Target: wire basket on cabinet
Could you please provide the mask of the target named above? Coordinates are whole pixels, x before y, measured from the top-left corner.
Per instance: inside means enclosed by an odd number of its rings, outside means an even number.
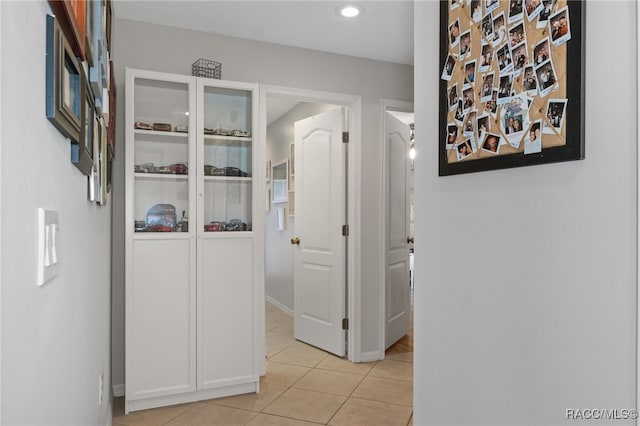
[[[221,74],[222,64],[214,61],[202,58],[200,58],[192,64],[192,75],[198,77],[204,77],[208,78],[221,79]]]

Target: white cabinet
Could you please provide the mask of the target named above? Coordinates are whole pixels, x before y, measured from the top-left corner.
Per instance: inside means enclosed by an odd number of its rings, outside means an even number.
[[[257,85],[137,70],[126,69],[126,226],[126,342],[125,411],[130,411],[185,402],[258,391],[260,367],[264,362],[264,244],[263,219],[257,215],[264,204],[254,185],[254,170],[263,170],[255,165],[264,156],[256,138],[257,106]]]

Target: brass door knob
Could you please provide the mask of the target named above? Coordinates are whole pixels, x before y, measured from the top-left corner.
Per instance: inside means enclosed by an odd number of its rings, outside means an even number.
[[[300,243],[300,238],[296,237],[295,237],[291,239],[291,244],[294,245],[299,245]]]
[[[414,238],[412,237],[407,237],[407,243],[410,244],[414,243]]]

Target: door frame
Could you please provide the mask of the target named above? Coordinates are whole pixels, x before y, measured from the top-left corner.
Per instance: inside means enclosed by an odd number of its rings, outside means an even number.
[[[381,170],[379,184],[381,196],[379,229],[383,230],[379,254],[380,273],[379,298],[380,303],[379,308],[380,313],[379,320],[378,345],[379,359],[385,359],[386,325],[386,266],[387,262],[388,242],[386,236],[388,231],[387,226],[387,206],[389,202],[389,195],[386,186],[389,171],[387,165],[386,113],[389,111],[408,112],[414,112],[414,102],[386,99],[380,101],[381,132],[380,155],[381,160],[380,169]]]
[[[347,146],[347,221],[349,228],[346,269],[347,279],[347,317],[349,321],[347,352],[347,358],[353,362],[360,362],[361,356],[361,223],[361,202],[358,189],[361,185],[361,125],[362,101],[360,96],[271,85],[260,85],[259,90],[260,107],[259,111],[259,130],[260,134],[259,143],[263,145],[259,151],[262,158],[258,158],[258,164],[265,164],[266,160],[267,112],[267,97],[285,97],[292,98],[300,102],[307,102],[337,105],[347,107],[349,111],[348,123],[349,139]],[[262,194],[266,194],[266,182],[262,178],[260,185]],[[264,330],[262,330],[264,343],[265,337]]]

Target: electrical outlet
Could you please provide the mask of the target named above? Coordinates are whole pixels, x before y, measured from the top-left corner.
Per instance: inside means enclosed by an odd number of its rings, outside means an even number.
[[[102,404],[103,396],[104,380],[104,376],[103,372],[101,372],[98,378],[98,402],[100,406]]]

